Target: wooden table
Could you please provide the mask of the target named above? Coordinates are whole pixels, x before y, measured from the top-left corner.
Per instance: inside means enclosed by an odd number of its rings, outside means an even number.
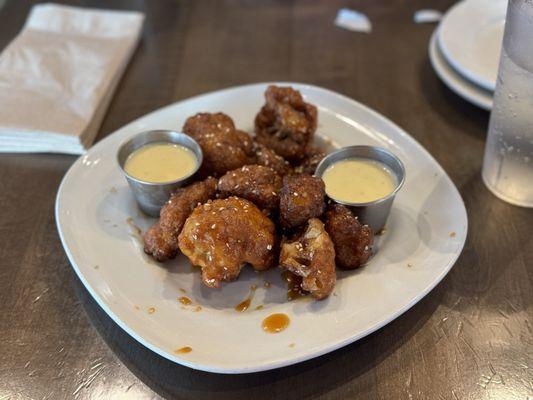
[[[479,178],[489,114],[470,105],[449,91],[436,77],[427,58],[428,41],[435,26],[413,24],[413,11],[429,7],[445,11],[453,1],[267,1],[236,0],[218,1],[98,1],[71,2],[78,5],[141,10],[147,15],[142,40],[112,102],[99,134],[99,139],[141,115],[175,101],[205,92],[244,83],[277,80],[308,82],[338,91],[371,107],[396,122],[427,148],[453,179],[465,201],[469,217],[469,234],[465,249],[449,275],[428,296],[401,317],[370,336],[340,350],[305,363],[264,373],[230,376],[203,373],[175,365],[144,348],[119,328],[98,306],[76,278],[59,241],[54,219],[54,201],[59,182],[76,157],[61,155],[0,155],[0,305],[0,399],[194,398],[241,399],[303,398],[352,399],[533,399],[533,210],[508,205],[491,195]],[[21,28],[31,5],[29,1],[11,0],[0,11],[0,47],[4,47]],[[333,27],[336,10],[347,5],[367,14],[374,24],[372,34],[355,33]]]

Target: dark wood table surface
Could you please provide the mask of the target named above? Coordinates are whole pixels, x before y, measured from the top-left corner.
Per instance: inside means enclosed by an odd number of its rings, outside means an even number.
[[[0,399],[214,398],[221,399],[321,398],[334,399],[533,399],[533,211],[511,206],[494,197],[482,184],[480,173],[489,114],[460,99],[443,85],[432,70],[427,55],[428,40],[435,26],[413,24],[413,11],[422,8],[447,9],[453,1],[392,0],[388,1],[261,1],[243,0],[183,1],[155,0],[107,1],[76,1],[70,4],[144,11],[147,17],[140,44],[118,88],[99,133],[98,140],[139,116],[172,102],[209,91],[247,83],[276,80],[308,82],[337,91],[366,104],[400,125],[430,151],[451,177],[464,198],[469,218],[469,234],[463,253],[445,280],[408,312],[375,333],[347,347],[302,364],[263,373],[230,376],[205,373],[178,366],[152,353],[122,331],[96,304],[75,275],[61,246],[54,220],[54,201],[59,182],[76,157],[63,155],[0,155]],[[0,9],[0,45],[1,49],[19,32],[32,4],[28,1],[11,0]],[[333,26],[337,9],[346,6],[365,12],[373,22],[372,34],[354,33]]]

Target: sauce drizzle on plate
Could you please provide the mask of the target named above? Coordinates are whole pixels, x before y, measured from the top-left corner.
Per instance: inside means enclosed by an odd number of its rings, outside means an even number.
[[[287,299],[290,301],[296,300],[304,297],[308,294],[301,288],[302,278],[294,274],[289,271],[285,271],[281,274],[283,278],[287,284]]]
[[[257,288],[257,286],[256,285],[252,285],[250,289],[250,293],[248,297],[237,305],[236,307],[235,305],[235,311],[239,312],[243,312],[247,310],[248,309],[250,305],[254,295]]]
[[[188,305],[192,304],[192,302],[188,297],[184,296],[178,298],[178,301],[184,305]]]
[[[288,327],[290,323],[290,319],[286,314],[282,313],[275,313],[265,318],[262,323],[262,327],[265,332],[272,333],[278,333],[284,330]]]
[[[189,353],[192,351],[192,348],[188,346],[187,346],[180,348],[174,351],[174,353],[178,354],[182,354]]]

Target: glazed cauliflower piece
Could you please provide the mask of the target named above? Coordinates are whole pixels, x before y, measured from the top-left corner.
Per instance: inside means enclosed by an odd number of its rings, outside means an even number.
[[[297,227],[304,224],[311,218],[320,217],[323,213],[325,209],[325,185],[321,178],[316,177],[305,174],[293,174],[284,176],[280,197],[280,211],[279,220],[282,227],[286,229]]]
[[[348,208],[339,204],[331,204],[328,208],[325,215],[325,229],[329,234],[334,244],[336,255],[336,261],[337,265],[345,269],[355,269],[365,264],[372,255],[373,237],[373,233],[370,226],[361,224]]]
[[[318,165],[326,155],[324,151],[317,147],[313,146],[309,146],[306,150],[306,155],[298,164],[294,169],[294,172],[299,173],[303,173],[313,175]]]
[[[279,87],[270,85],[265,92],[265,104],[255,118],[255,125],[256,141],[272,149],[278,154],[290,162],[294,162],[303,159],[306,154],[306,148],[312,142],[317,125],[317,107],[305,102],[300,92],[290,87]]]
[[[197,207],[186,221],[178,239],[180,249],[184,255],[188,257],[191,263],[202,268],[202,278],[205,285],[209,287],[219,287],[222,281],[231,281],[237,278],[243,266],[248,262],[255,270],[264,270],[270,268],[276,260],[275,253],[276,236],[274,223],[267,217],[250,201],[236,197],[211,201]]]
[[[303,233],[282,242],[279,261],[281,266],[296,275],[302,277],[301,287],[310,293],[312,297],[319,300],[325,298],[331,294],[335,286],[336,281],[335,260],[335,252],[333,244],[321,221],[317,218],[313,218],[308,221],[308,225]]]
[[[224,113],[199,113],[187,119],[183,127],[183,132],[195,139],[201,147],[204,158],[201,168],[202,175],[210,174],[217,177],[222,175],[228,171],[235,169],[247,164],[253,164],[255,157],[253,142],[251,137],[245,132],[236,129],[232,119]]]
[[[259,165],[265,166],[273,169],[278,175],[283,176],[289,173],[292,169],[291,165],[284,158],[277,154],[274,150],[259,143],[255,142],[254,143],[255,163]]]
[[[274,211],[278,209],[279,205],[279,194],[282,182],[281,178],[275,171],[268,167],[257,165],[250,165],[228,172],[218,180],[218,189],[221,197],[237,196],[251,201],[262,210]]]
[[[194,183],[186,187],[177,190],[173,193],[168,201],[162,208],[160,212],[160,219],[148,230],[144,236],[144,251],[160,262],[175,258],[179,250],[178,242],[177,238],[187,218],[192,212],[197,205],[215,197],[217,180],[213,178],[208,178],[206,180]]]

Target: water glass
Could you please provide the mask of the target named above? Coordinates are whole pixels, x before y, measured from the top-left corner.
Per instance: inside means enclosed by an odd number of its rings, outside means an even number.
[[[500,59],[498,77],[488,131],[482,174],[485,185],[498,197],[509,203],[526,207],[533,207],[533,0],[510,0],[508,4],[506,23]]]

